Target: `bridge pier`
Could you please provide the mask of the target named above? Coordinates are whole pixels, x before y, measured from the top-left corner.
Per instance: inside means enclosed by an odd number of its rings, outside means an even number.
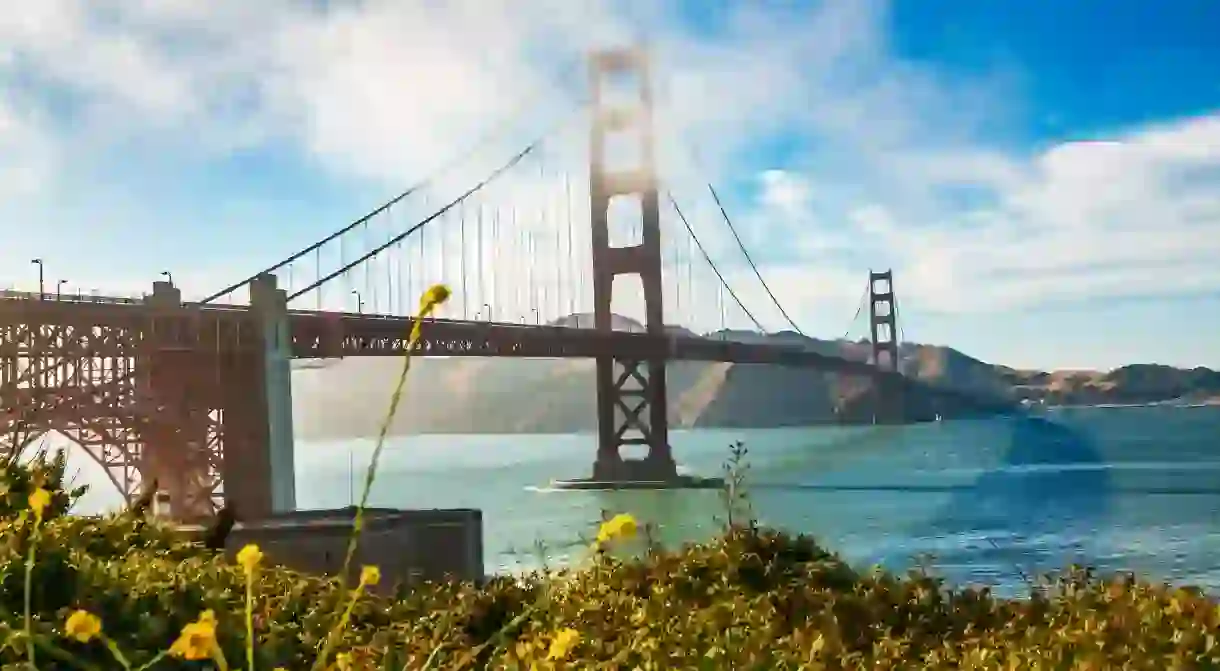
[[[263,349],[262,382],[261,386],[266,414],[266,446],[271,509],[272,513],[296,511],[295,484],[294,442],[292,408],[291,373],[292,346],[291,329],[288,317],[286,291],[277,288],[276,276],[268,273],[259,276],[250,282],[250,308],[258,323]]]
[[[168,504],[168,516],[185,521],[210,516],[222,488],[224,502],[245,520],[296,510],[291,393],[291,342],[285,292],[276,288],[275,276],[265,275],[251,282],[250,318],[237,315],[224,324],[230,332],[222,339],[219,322],[213,335],[196,323],[198,315],[182,308],[180,292],[167,282],[157,282],[145,303],[153,310],[145,337],[153,345],[137,360],[141,445],[137,466],[145,482],[155,479]]]
[[[155,282],[153,293],[144,300],[154,311],[150,331],[144,335],[157,345],[136,362],[138,377],[137,421],[142,445],[137,461],[142,479],[146,482],[155,479],[160,490],[167,495],[170,516],[185,519],[205,517],[212,512],[212,466],[209,460],[209,427],[213,400],[201,380],[207,380],[212,367],[206,353],[191,345],[191,337],[173,331],[181,316],[181,294],[168,282]]]
[[[223,450],[220,458],[225,504],[234,509],[240,519],[256,519],[270,515],[273,509],[267,415],[262,389],[264,382],[263,354],[261,349],[244,349],[221,351],[217,365],[220,377],[220,404],[223,410]]]

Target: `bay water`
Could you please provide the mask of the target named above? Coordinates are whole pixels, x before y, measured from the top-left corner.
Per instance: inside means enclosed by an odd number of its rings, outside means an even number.
[[[813,536],[854,563],[901,569],[921,563],[956,584],[988,584],[1005,594],[1024,590],[1022,577],[1077,564],[1107,570],[1132,570],[1148,577],[1220,590],[1220,407],[1062,408],[1027,417],[954,421],[899,427],[846,427],[678,431],[670,434],[675,456],[683,470],[702,475],[719,475],[730,444],[741,440],[748,448],[747,484],[754,513],[762,523]],[[604,512],[628,512],[655,526],[662,542],[676,543],[706,539],[722,528],[725,508],[717,491],[553,491],[546,486],[554,479],[589,476],[595,448],[594,435],[412,435],[388,440],[371,497],[372,505],[407,508],[477,508],[483,511],[486,572],[518,571],[539,565],[542,550],[550,566],[574,560]],[[302,443],[297,450],[297,499],[301,508],[342,507],[357,499],[373,447],[372,440]]]

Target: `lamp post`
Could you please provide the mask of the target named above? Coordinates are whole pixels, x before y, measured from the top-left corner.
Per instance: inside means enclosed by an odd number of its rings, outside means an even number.
[[[61,300],[62,294],[62,289],[64,285],[68,282],[66,279],[59,279],[56,286],[56,299],[57,301]]]
[[[166,277],[171,287],[174,285],[173,277],[171,271],[162,271],[160,274],[165,277]]]
[[[486,310],[486,321],[490,322],[493,321],[492,318],[491,306],[485,302],[482,307]]]
[[[363,314],[363,301],[360,292],[357,290],[352,290],[351,293],[356,297],[357,307],[357,313],[361,315]]]
[[[44,265],[42,258],[32,259],[31,263],[38,266],[39,290],[39,299],[41,300],[45,299]]]

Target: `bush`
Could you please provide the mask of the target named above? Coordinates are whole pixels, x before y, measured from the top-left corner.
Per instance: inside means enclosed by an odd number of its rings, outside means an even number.
[[[547,575],[491,579],[485,584],[431,583],[402,598],[360,597],[336,648],[351,656],[355,668],[448,668],[543,668],[557,638],[572,645],[559,668],[852,669],[949,668],[1006,669],[1173,669],[1220,668],[1220,605],[1197,591],[1073,571],[1023,600],[1000,599],[981,589],[951,589],[921,571],[904,575],[856,570],[808,538],[750,526],[736,526],[715,541],[671,551],[653,550],[640,559],[619,559],[611,552],[596,552],[580,567]],[[245,571],[157,523],[116,515],[101,519],[49,518],[41,526],[31,592],[32,629],[40,643],[38,669],[84,668],[52,653],[51,645],[96,668],[115,668],[111,654],[98,639],[81,644],[64,636],[64,621],[77,608],[99,616],[105,633],[136,667],[151,660],[207,608],[215,611],[219,644],[233,668],[245,667]],[[253,585],[256,668],[309,669],[344,603],[337,582],[264,566]],[[25,558],[35,521],[17,512],[0,521],[0,628],[9,634],[21,633]],[[22,645],[8,645],[0,653],[0,665],[8,667],[26,659]],[[166,656],[153,669],[201,668],[193,663]]]

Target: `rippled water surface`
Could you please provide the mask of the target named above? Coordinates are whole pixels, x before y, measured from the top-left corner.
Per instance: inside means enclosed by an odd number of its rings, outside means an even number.
[[[679,462],[694,473],[717,474],[732,441],[743,440],[750,449],[750,476],[755,512],[765,523],[811,533],[855,562],[903,567],[923,556],[950,580],[1014,587],[1020,576],[1082,562],[1106,569],[1131,569],[1162,578],[1220,588],[1220,408],[1107,408],[1059,410],[1034,418],[947,422],[920,426],[677,432],[671,436]],[[374,504],[404,507],[473,507],[483,509],[487,571],[510,570],[534,563],[534,544],[541,542],[562,560],[564,545],[587,533],[602,510],[627,511],[658,525],[665,541],[697,540],[712,534],[723,511],[716,491],[552,492],[545,488],[550,479],[588,475],[593,454],[594,436],[418,436],[397,438],[387,445],[381,476],[373,492]],[[303,508],[346,505],[371,451],[370,442],[305,445],[298,450],[298,495]]]

